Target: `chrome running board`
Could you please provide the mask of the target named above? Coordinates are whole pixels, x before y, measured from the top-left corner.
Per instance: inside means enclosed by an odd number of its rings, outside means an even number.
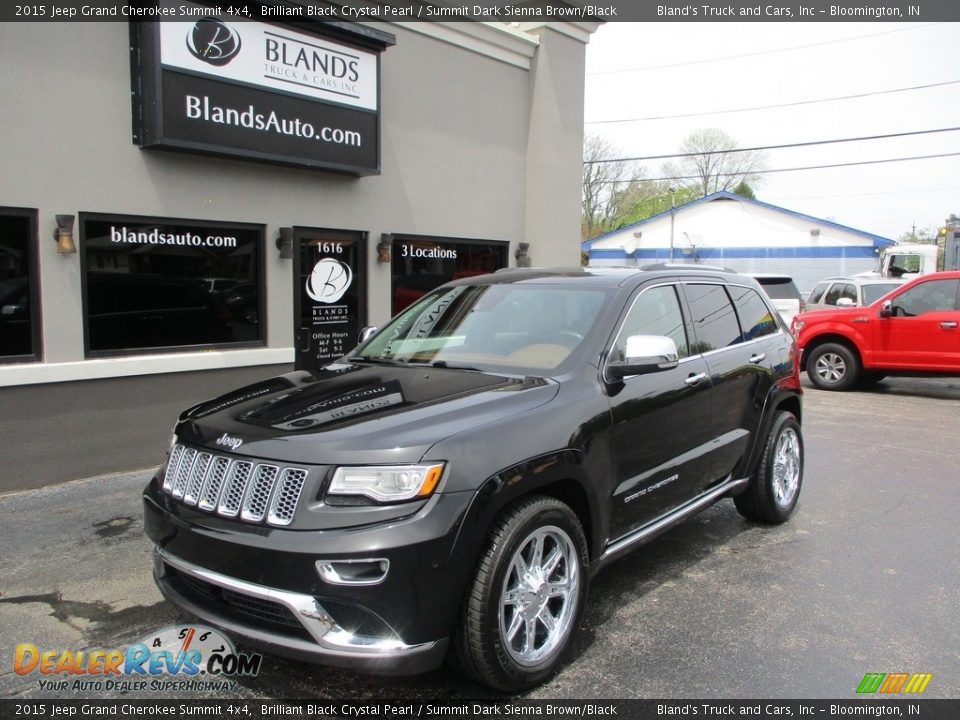
[[[749,478],[727,480],[686,504],[627,534],[609,544],[595,566],[596,571],[628,552],[636,545],[651,539],[668,530],[709,506],[728,493],[741,488],[749,482]]]

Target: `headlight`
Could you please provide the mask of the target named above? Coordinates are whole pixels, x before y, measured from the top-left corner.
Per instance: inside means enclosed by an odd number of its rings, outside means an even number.
[[[327,494],[344,495],[362,495],[380,502],[388,502],[408,500],[417,497],[428,497],[433,493],[443,472],[444,464],[412,465],[349,467],[337,467]]]

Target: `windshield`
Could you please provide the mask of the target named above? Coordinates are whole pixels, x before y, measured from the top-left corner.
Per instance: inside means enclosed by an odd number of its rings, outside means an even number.
[[[870,305],[881,297],[895,288],[899,287],[899,283],[879,283],[875,284],[862,285],[863,305]]]
[[[555,369],[578,349],[593,326],[606,297],[606,291],[598,289],[504,283],[500,284],[441,288],[410,307],[347,357],[352,361],[429,364],[439,367],[455,367],[506,373],[545,374]]]

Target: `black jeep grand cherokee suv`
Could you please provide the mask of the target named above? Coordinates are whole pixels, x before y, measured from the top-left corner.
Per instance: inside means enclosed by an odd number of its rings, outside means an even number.
[[[556,668],[576,629],[591,575],[619,556],[722,498],[733,496],[739,513],[755,521],[784,522],[795,508],[802,478],[801,402],[794,341],[753,279],[695,266],[657,266],[642,270],[516,270],[452,282],[423,297],[348,355],[316,374],[296,372],[238,390],[182,413],[167,462],[144,492],[147,533],[156,544],[155,578],[165,596],[182,609],[252,645],[317,662],[378,672],[415,673],[439,667],[450,647],[453,661],[484,684],[513,691],[541,682]]]

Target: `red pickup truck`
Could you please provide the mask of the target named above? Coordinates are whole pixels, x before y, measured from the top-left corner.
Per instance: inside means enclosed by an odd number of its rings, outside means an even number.
[[[960,375],[960,270],[922,275],[864,307],[818,310],[798,314],[790,325],[801,352],[801,364],[816,387],[826,390],[844,390],[874,383],[889,375],[914,376],[937,375]]]

